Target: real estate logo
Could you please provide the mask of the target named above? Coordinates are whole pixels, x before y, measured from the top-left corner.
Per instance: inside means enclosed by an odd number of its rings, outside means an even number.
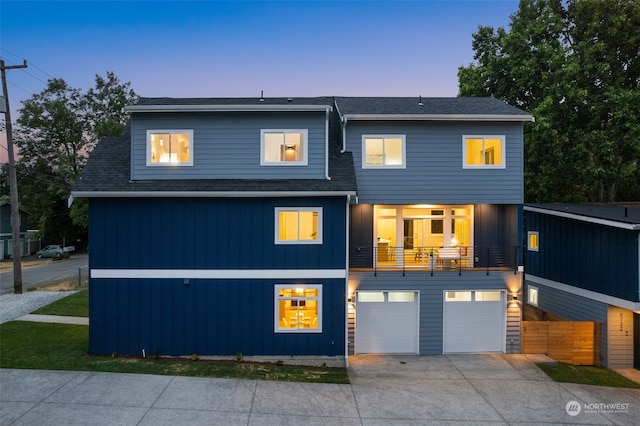
[[[565,408],[567,413],[571,416],[577,416],[581,411],[581,406],[579,402],[572,400],[567,403]]]

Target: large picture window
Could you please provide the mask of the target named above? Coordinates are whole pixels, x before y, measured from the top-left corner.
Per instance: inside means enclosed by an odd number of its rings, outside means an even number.
[[[363,135],[362,142],[363,140],[362,149],[363,153],[362,158],[362,168],[405,168],[406,149],[405,144],[406,139],[404,135]]]
[[[475,136],[465,135],[463,138],[463,168],[505,168],[505,136]]]
[[[308,131],[304,129],[285,130],[281,129],[263,129],[261,132],[261,165],[307,165],[307,143]]]
[[[275,332],[322,332],[322,285],[275,285]]]
[[[322,208],[317,207],[311,208],[275,208],[275,240],[276,244],[322,244]]]
[[[189,166],[193,165],[193,130],[147,130],[147,166],[166,166],[170,165],[185,166]]]

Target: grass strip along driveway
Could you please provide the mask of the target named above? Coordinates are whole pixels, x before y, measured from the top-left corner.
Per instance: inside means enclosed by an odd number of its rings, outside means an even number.
[[[104,357],[87,355],[88,343],[88,327],[80,325],[11,321],[0,325],[0,368],[95,371],[146,374],[246,379],[348,384],[349,379],[345,368],[314,367],[296,366],[238,361],[217,361],[167,358],[110,356]],[[40,309],[33,313],[49,315],[88,316],[88,291],[81,291]]]

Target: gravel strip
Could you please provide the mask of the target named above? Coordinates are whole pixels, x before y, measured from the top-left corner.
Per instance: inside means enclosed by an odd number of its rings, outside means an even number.
[[[76,293],[76,291],[61,291],[57,292],[51,291],[31,291],[21,294],[6,294],[0,296],[0,324],[10,321],[30,313],[39,308],[47,305],[57,300],[72,294]]]

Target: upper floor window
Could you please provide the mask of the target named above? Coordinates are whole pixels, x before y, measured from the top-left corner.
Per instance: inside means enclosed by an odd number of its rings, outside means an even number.
[[[263,129],[261,132],[261,165],[307,165],[307,147],[308,131],[305,129],[297,129],[289,130],[283,129]]]
[[[406,168],[406,139],[405,135],[363,135],[362,140],[362,168]]]
[[[193,130],[147,130],[147,165],[160,166],[170,165],[189,166],[193,165]]]
[[[505,168],[505,136],[485,136],[465,135],[463,138],[463,168]]]
[[[275,208],[275,244],[322,244],[322,208],[318,207],[306,208],[283,208]]]
[[[536,231],[528,231],[528,242],[527,246],[528,250],[533,251],[538,251],[539,249],[539,233]]]

